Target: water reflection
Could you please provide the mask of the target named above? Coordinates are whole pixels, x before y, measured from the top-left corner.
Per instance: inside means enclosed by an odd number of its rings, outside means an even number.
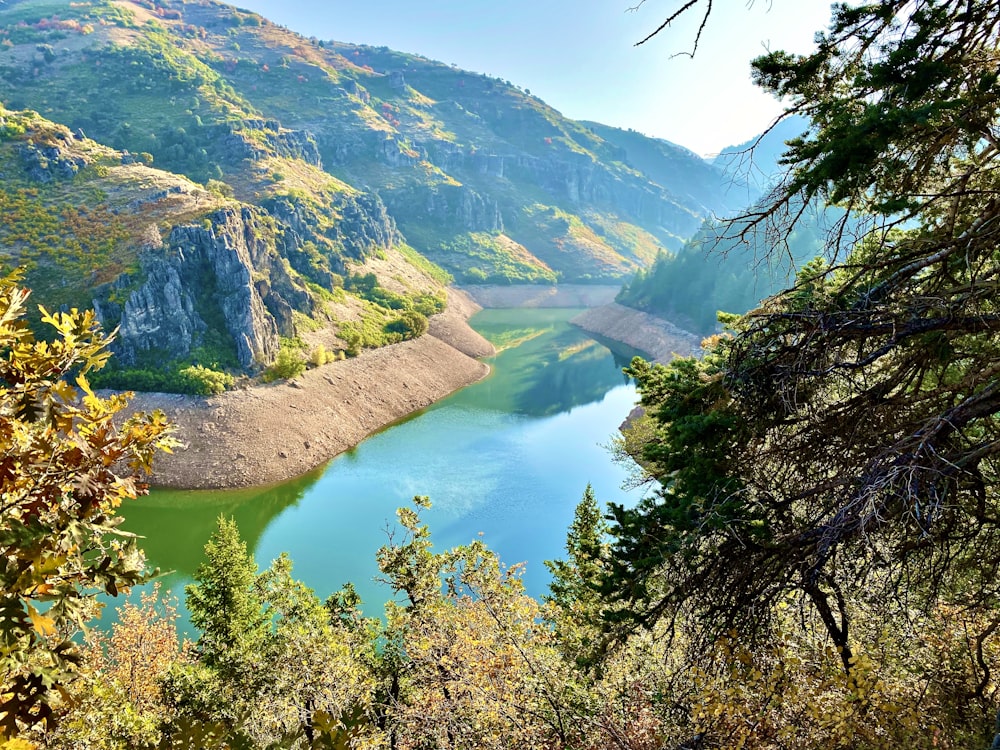
[[[233,516],[261,568],[285,550],[295,562],[295,573],[323,598],[349,580],[356,584],[370,614],[378,614],[388,593],[376,584],[375,554],[393,521],[395,509],[417,494],[430,495],[435,507],[426,515],[438,549],[468,542],[479,535],[509,563],[528,561],[525,584],[533,595],[544,594],[548,578],[542,560],[560,557],[573,510],[589,481],[600,501],[630,502],[618,489],[625,476],[602,448],[635,401],[634,389],[623,381],[621,370],[633,353],[611,350],[568,324],[575,310],[490,310],[477,315],[472,324],[499,346],[491,376],[374,436],[326,466],[290,482],[255,490],[215,492],[157,492],[123,509],[126,529],[146,537],[143,545],[151,564],[167,571],[166,586],[182,599],[183,587],[203,560],[203,548],[220,515]]]
[[[197,491],[155,490],[148,496],[126,508],[126,529],[142,537],[141,546],[150,562],[161,570],[167,582],[172,583],[175,578],[189,580],[202,558],[205,543],[220,516],[234,518],[249,549],[256,549],[264,531],[274,518],[287,509],[298,504],[321,477],[326,467],[321,467],[291,481],[268,487],[213,492]]]
[[[550,416],[587,404],[598,402],[612,389],[628,381],[622,370],[638,352],[622,345],[596,339],[566,324],[578,311],[557,310],[531,310],[531,325],[526,325],[526,310],[486,310],[472,320],[476,328],[501,350],[491,363],[495,368],[495,375],[484,389],[469,388],[454,398],[459,403],[465,401],[481,405],[487,404],[495,410],[538,417]]]

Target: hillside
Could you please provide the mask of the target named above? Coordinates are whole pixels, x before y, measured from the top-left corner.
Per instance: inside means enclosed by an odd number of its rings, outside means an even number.
[[[232,384],[234,373],[257,372],[283,357],[324,358],[413,337],[420,320],[444,307],[441,273],[399,242],[393,224],[376,198],[345,189],[331,195],[325,211],[331,226],[324,235],[320,224],[302,222],[297,231],[261,207],[236,201],[223,183],[201,186],[182,176],[149,167],[150,156],[112,150],[35,114],[0,109],[0,167],[5,178],[0,193],[5,219],[0,234],[6,266],[23,266],[37,302],[52,307],[95,307],[107,330],[117,328],[114,364],[96,380],[101,384],[208,393]]]
[[[811,204],[805,208],[787,233],[777,231],[765,223],[758,226],[739,222],[731,226],[710,217],[681,249],[661,254],[652,265],[640,271],[622,287],[616,302],[641,311],[668,318],[698,334],[710,334],[718,328],[717,312],[742,314],[755,307],[759,301],[789,286],[798,268],[826,252],[828,231],[844,214],[834,207],[819,208]],[[787,141],[807,130],[807,122],[797,116],[783,121],[766,133],[743,144],[725,149],[714,161],[736,180],[746,182],[732,192],[753,198],[731,214],[751,217],[767,204],[767,194],[780,177],[782,169],[780,162]]]
[[[621,149],[626,163],[657,183],[674,192],[688,204],[700,206],[699,213],[704,216],[728,215],[740,210],[760,195],[760,189],[748,182],[745,175],[728,171],[729,161],[718,157],[710,164],[689,149],[662,139],[648,137],[633,130],[625,130],[592,122],[586,122],[587,127],[601,138]],[[678,175],[686,175],[683,181],[678,180]]]
[[[0,6],[0,99],[13,126],[3,140],[4,198],[55,218],[57,231],[34,225],[4,236],[5,265],[30,263],[29,282],[48,306],[95,304],[106,327],[120,326],[116,364],[129,372],[109,384],[175,388],[179,372],[192,365],[232,374],[259,372],[282,356],[282,361],[339,356],[420,334],[423,317],[440,309],[446,281],[497,283],[618,280],[648,265],[664,249],[678,249],[708,214],[731,209],[723,172],[672,144],[566,119],[545,103],[507,82],[395,51],[303,38],[256,15],[216,2],[23,0]],[[100,251],[74,244],[66,206],[88,219],[78,233]],[[158,374],[164,361],[174,363],[170,379]]]

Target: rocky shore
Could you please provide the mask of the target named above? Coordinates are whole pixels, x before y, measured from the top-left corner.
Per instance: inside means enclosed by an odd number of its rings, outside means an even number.
[[[614,303],[586,310],[570,321],[584,330],[614,340],[619,341],[649,354],[653,361],[664,363],[676,356],[689,356],[700,352],[700,338],[674,325],[667,320]]]
[[[464,285],[463,290],[479,305],[484,308],[592,308],[612,303],[620,287],[611,285],[561,284],[557,286],[539,285]]]
[[[432,319],[430,329],[424,336],[310,370],[291,381],[232,391],[208,398],[156,393],[137,394],[130,408],[145,411],[160,409],[166,413],[185,447],[158,457],[154,465],[153,484],[176,488],[207,489],[258,486],[290,479],[322,464],[361,442],[365,437],[487,375],[490,367],[475,358],[493,354],[493,346],[468,326],[467,317],[480,308],[460,293],[452,292],[448,310]]]
[[[294,380],[227,392],[210,398],[158,393],[137,393],[130,408],[143,411],[159,409],[166,413],[184,447],[156,459],[153,483],[159,486],[190,489],[218,489],[265,485],[290,479],[318,466],[360,443],[364,438],[486,376],[490,368],[478,359],[494,354],[493,346],[468,325],[468,318],[482,307],[591,307],[571,321],[583,329],[646,351],[655,361],[668,361],[674,354],[687,355],[699,351],[699,339],[662,319],[612,303],[614,288],[572,285],[564,287],[514,286],[450,290],[448,310],[432,318],[427,335],[306,371]]]

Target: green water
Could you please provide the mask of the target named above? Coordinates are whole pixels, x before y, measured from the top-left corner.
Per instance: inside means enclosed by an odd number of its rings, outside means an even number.
[[[434,507],[425,514],[438,549],[465,543],[480,535],[508,563],[527,562],[525,581],[530,593],[542,595],[549,579],[542,561],[560,557],[575,506],[589,481],[601,502],[632,502],[620,489],[625,472],[612,464],[605,446],[634,403],[635,393],[620,370],[634,352],[613,351],[567,323],[576,310],[489,310],[476,315],[471,324],[498,346],[498,355],[490,360],[492,374],[485,379],[365,440],[360,446],[305,476],[275,486],[242,491],[156,492],[124,508],[125,528],[146,537],[142,545],[151,563],[164,571],[163,586],[183,600],[183,588],[203,558],[202,549],[220,515],[232,516],[262,567],[284,550],[294,560],[294,572],[323,598],[350,580],[364,597],[367,614],[378,615],[389,591],[378,583],[374,554],[393,526],[395,509],[417,494],[429,495]]]

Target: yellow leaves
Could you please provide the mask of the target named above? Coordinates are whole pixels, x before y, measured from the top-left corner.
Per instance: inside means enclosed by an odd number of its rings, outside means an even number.
[[[76,380],[78,386],[89,399],[96,399],[95,395],[85,375],[80,374]]]
[[[125,398],[99,399],[84,374],[107,360],[107,342],[92,311],[51,312],[40,307],[41,321],[52,329],[52,341],[38,341],[23,319],[26,292],[17,288],[17,275],[0,279],[0,377],[5,386],[0,391],[0,467],[2,486],[5,570],[0,570],[0,585],[17,616],[2,618],[5,648],[0,657],[0,692],[15,691],[2,725],[28,727],[39,722],[51,698],[76,670],[76,648],[67,644],[55,645],[51,636],[71,634],[91,616],[80,595],[98,589],[114,593],[143,579],[144,562],[133,548],[115,545],[113,509],[124,498],[135,497],[145,486],[116,473],[117,462],[130,457],[147,469],[158,446],[169,443],[168,426],[162,415],[132,417],[121,431],[116,429],[112,418],[128,404]],[[83,395],[64,377],[71,372],[81,373],[75,383]],[[18,687],[41,680],[37,689],[25,690]]]
[[[40,613],[32,606],[28,603],[27,608],[28,615],[34,629],[40,636],[45,637],[55,635],[56,631],[55,622],[52,618]]]
[[[883,611],[866,612],[854,621],[854,635],[864,646],[853,644],[849,675],[844,670],[840,653],[828,643],[822,630],[775,634],[769,644],[750,646],[730,637],[715,645],[714,654],[700,654],[698,665],[684,674],[691,693],[690,716],[696,728],[717,739],[724,738],[726,746],[758,750],[793,747],[797,750],[893,750],[900,747],[959,748],[975,746],[977,737],[994,722],[990,708],[970,705],[969,696],[983,677],[975,656],[977,639],[986,632],[982,654],[992,674],[1000,665],[1000,644],[991,635],[992,616],[974,617],[965,611],[965,620],[946,608],[939,612],[911,616],[906,625],[913,631],[905,636],[887,625]],[[674,691],[686,683],[670,682]],[[996,690],[992,679],[986,690]]]
[[[0,744],[0,750],[38,750],[38,745],[21,738],[12,738],[14,739],[7,740]],[[2,741],[3,737],[0,737],[0,741]]]

